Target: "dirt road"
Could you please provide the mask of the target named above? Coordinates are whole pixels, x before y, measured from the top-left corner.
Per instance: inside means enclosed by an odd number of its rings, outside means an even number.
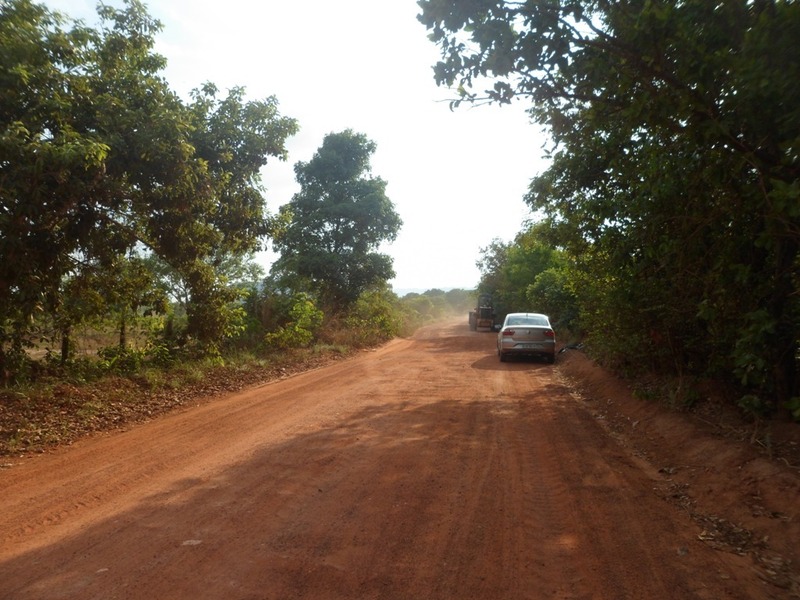
[[[422,329],[412,340],[398,340],[359,357],[185,410],[117,434],[95,437],[51,454],[23,460],[0,472],[0,598],[5,599],[351,599],[732,599],[780,597],[780,592],[755,577],[743,556],[717,551],[698,539],[698,525],[656,492],[664,476],[614,440],[556,374],[552,366],[535,362],[500,363],[493,352],[493,334],[471,332],[461,320]]]

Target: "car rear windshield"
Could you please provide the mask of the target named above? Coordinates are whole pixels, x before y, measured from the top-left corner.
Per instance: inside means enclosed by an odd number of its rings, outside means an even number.
[[[526,315],[527,316],[509,317],[507,325],[510,326],[539,326],[548,327],[549,324],[546,318],[542,316]]]

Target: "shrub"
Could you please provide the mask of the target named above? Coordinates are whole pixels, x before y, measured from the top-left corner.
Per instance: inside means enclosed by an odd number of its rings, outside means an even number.
[[[146,352],[142,350],[118,346],[109,346],[111,347],[101,348],[98,352],[99,361],[98,365],[103,371],[118,374],[129,374],[134,373],[140,370],[146,358]]]
[[[321,325],[325,314],[317,307],[309,295],[305,293],[296,293],[293,298],[291,307],[289,311],[290,321],[273,332],[267,333],[264,338],[265,344],[272,348],[287,349],[301,347],[308,347],[313,341],[317,331]]]
[[[383,342],[399,334],[401,330],[402,321],[399,308],[396,301],[396,296],[387,290],[372,290],[363,293],[353,305],[345,320],[346,327],[352,331],[354,337],[353,341],[358,346],[368,346]]]

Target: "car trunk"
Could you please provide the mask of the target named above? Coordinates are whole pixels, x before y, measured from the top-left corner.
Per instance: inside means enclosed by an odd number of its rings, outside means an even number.
[[[552,329],[546,327],[534,326],[513,326],[511,329],[504,332],[504,337],[511,339],[518,344],[530,344],[534,347],[539,346],[539,342],[552,342],[554,336]]]

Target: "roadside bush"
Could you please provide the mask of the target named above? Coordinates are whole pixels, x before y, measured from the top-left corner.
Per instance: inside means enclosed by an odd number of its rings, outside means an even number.
[[[428,296],[417,294],[410,294],[403,298],[402,302],[405,307],[416,312],[422,322],[433,320],[434,316],[434,304],[431,298]]]
[[[100,369],[108,373],[123,374],[131,374],[139,371],[142,367],[146,359],[146,352],[143,350],[118,346],[110,346],[112,347],[101,348],[98,352],[98,365]]]
[[[287,349],[302,347],[308,347],[313,341],[324,319],[324,314],[315,304],[309,295],[301,292],[294,295],[289,313],[290,321],[284,325],[280,326],[276,331],[267,333],[264,338],[265,345],[270,348]]]
[[[353,305],[345,320],[345,327],[352,333],[354,345],[364,347],[381,343],[401,334],[403,321],[399,304],[396,295],[387,290],[371,290],[363,293]]]
[[[149,360],[154,366],[161,367],[170,367],[175,361],[175,354],[166,343],[160,343],[149,344],[146,350],[146,354]]]

